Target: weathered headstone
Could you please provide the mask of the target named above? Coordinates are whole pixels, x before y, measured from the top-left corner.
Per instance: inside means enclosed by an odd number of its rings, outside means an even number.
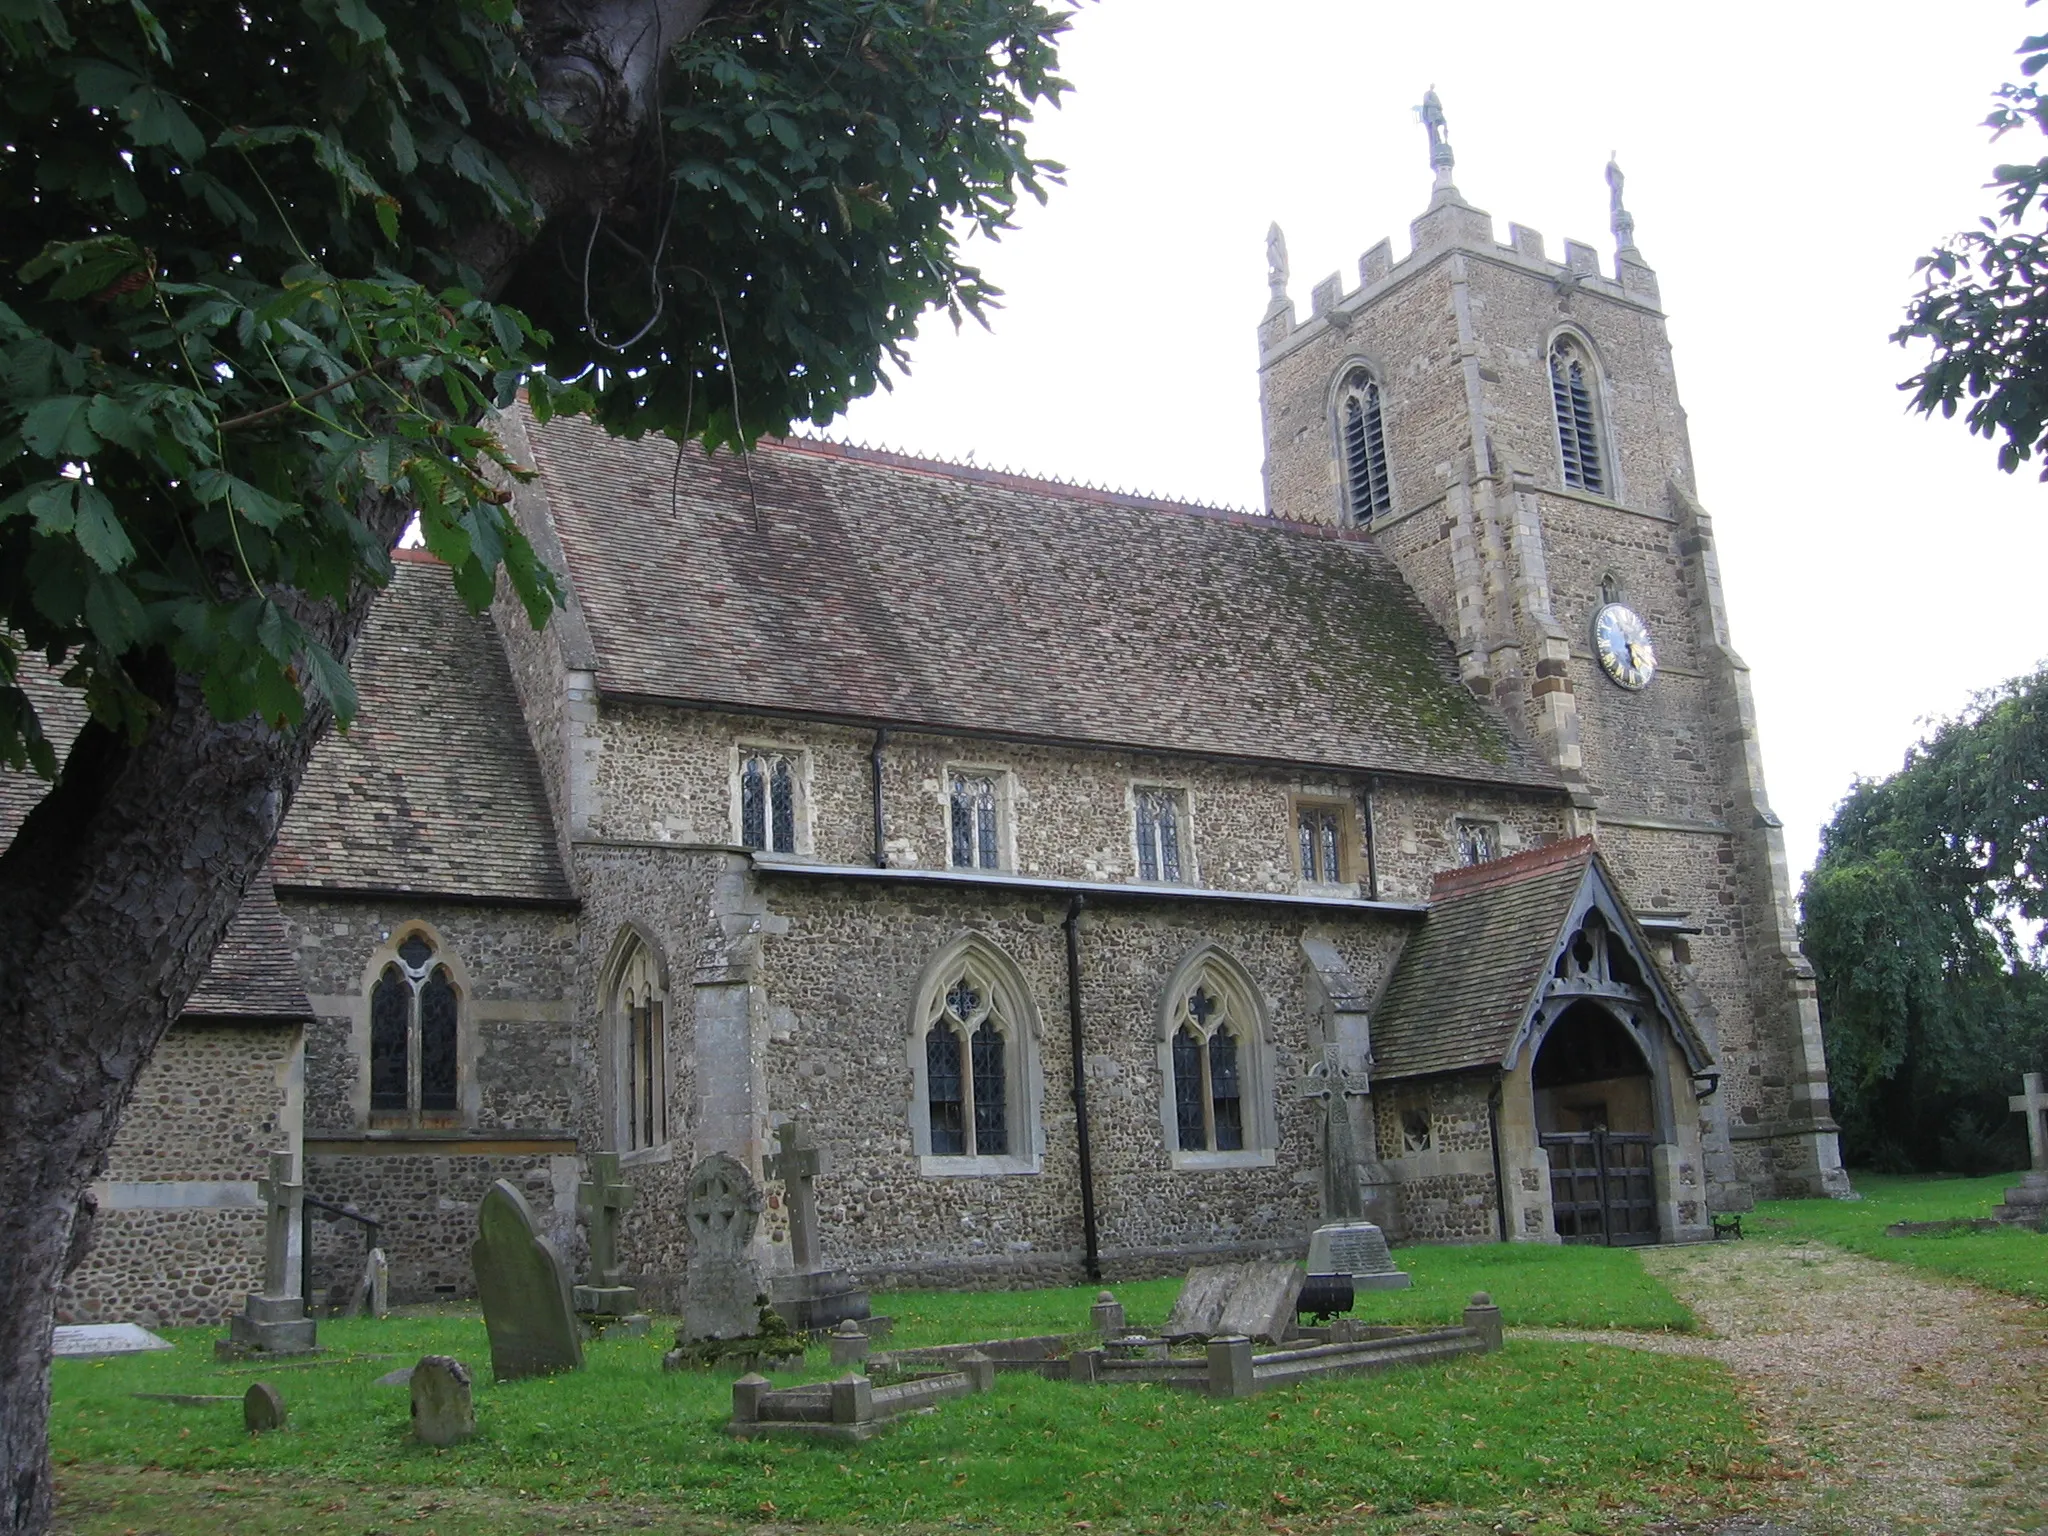
[[[791,1328],[798,1331],[831,1327],[847,1319],[866,1319],[870,1314],[870,1297],[841,1272],[824,1267],[813,1180],[830,1172],[829,1155],[802,1123],[790,1120],[776,1130],[778,1150],[763,1163],[767,1177],[782,1182],[788,1216],[794,1273],[771,1278],[771,1304]]]
[[[578,1369],[583,1365],[580,1326],[573,1312],[570,1289],[561,1261],[552,1245],[537,1234],[532,1213],[520,1191],[502,1178],[494,1183],[479,1209],[479,1235],[470,1252],[490,1341],[494,1377],[500,1381]]]
[[[382,1319],[389,1315],[389,1270],[388,1261],[381,1248],[372,1248],[366,1256],[364,1267],[354,1289],[351,1310],[353,1314]]]
[[[264,1279],[262,1292],[247,1295],[244,1310],[230,1319],[230,1336],[223,1348],[272,1354],[295,1354],[313,1351],[316,1344],[316,1324],[305,1315],[305,1299],[300,1295],[294,1248],[301,1229],[303,1191],[297,1154],[276,1151],[269,1156],[269,1176],[257,1182],[266,1210]]]
[[[688,1186],[686,1219],[689,1241],[681,1341],[747,1338],[760,1333],[761,1280],[750,1249],[764,1201],[747,1168],[723,1153],[714,1153],[698,1164]]]
[[[133,1323],[70,1325],[57,1326],[53,1331],[53,1352],[57,1357],[92,1360],[123,1354],[174,1349],[170,1342]]]
[[[267,1383],[258,1381],[249,1387],[243,1399],[244,1428],[251,1433],[261,1433],[282,1429],[286,1425],[288,1414],[281,1396],[276,1389]]]
[[[638,1191],[620,1180],[619,1156],[615,1153],[594,1153],[589,1157],[590,1177],[579,1186],[579,1207],[588,1223],[589,1283],[575,1287],[574,1298],[577,1310],[601,1317],[622,1317],[635,1311],[639,1303],[636,1288],[621,1283],[621,1267],[617,1252],[618,1228],[624,1212],[632,1205]]]
[[[422,1358],[410,1373],[412,1431],[416,1439],[431,1446],[450,1446],[470,1438],[475,1432],[471,1374],[462,1363],[448,1356],[428,1356]]]
[[[1238,1263],[1191,1268],[1164,1332],[1169,1336],[1196,1335],[1211,1337],[1241,1335],[1277,1343],[1284,1340],[1293,1326],[1295,1306],[1304,1278],[1302,1270],[1289,1261],[1247,1261]]]
[[[1306,1268],[1309,1275],[1349,1274],[1355,1290],[1405,1289],[1412,1284],[1410,1275],[1397,1269],[1381,1229],[1370,1222],[1330,1222],[1312,1231]]]
[[[2019,1185],[2006,1189],[2004,1203],[1994,1209],[1993,1216],[2004,1223],[2048,1230],[2048,1092],[2042,1072],[2025,1073],[2022,1093],[2009,1099],[2011,1110],[2026,1117],[2030,1156],[2030,1170]]]

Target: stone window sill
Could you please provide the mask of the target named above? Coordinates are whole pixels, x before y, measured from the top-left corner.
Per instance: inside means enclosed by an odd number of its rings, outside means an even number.
[[[1018,1155],[979,1157],[945,1156],[920,1154],[918,1160],[920,1175],[927,1177],[983,1177],[1025,1175],[1036,1175],[1041,1172],[1040,1160],[1032,1156]]]
[[[1277,1167],[1277,1150],[1270,1148],[1249,1148],[1229,1151],[1174,1151],[1170,1154],[1172,1167],[1177,1171],[1216,1171],[1255,1168]]]
[[[642,1166],[666,1164],[674,1161],[675,1151],[673,1142],[666,1142],[653,1146],[623,1149],[619,1153],[619,1165],[621,1170]]]

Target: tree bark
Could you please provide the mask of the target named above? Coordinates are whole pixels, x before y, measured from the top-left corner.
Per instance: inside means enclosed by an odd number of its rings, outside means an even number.
[[[0,1257],[0,1536],[44,1532],[53,1514],[48,1421],[53,1312],[82,1195],[103,1165],[139,1073],[201,979],[246,890],[266,860],[330,714],[311,700],[302,723],[286,729],[253,718],[223,724],[211,716],[199,680],[164,667],[143,685],[161,711],[136,743],[88,723],[57,782],[0,856]],[[542,209],[585,212],[629,193],[651,158],[644,153],[663,58],[709,14],[745,0],[535,0],[526,17],[544,99],[583,135],[568,152],[516,134],[494,148],[530,174]],[[296,602],[297,618],[340,658],[351,655],[376,591],[362,581],[347,605]],[[533,232],[503,228],[463,232],[488,289],[499,290],[531,247]],[[385,497],[357,509],[366,527],[389,548],[409,521],[411,508]]]

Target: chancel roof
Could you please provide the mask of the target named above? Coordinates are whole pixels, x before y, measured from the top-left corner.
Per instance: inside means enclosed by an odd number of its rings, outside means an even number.
[[[1588,881],[1596,881],[1654,1003],[1678,1033],[1688,1056],[1704,1063],[1711,1055],[1657,967],[1652,951],[1588,836],[1436,875],[1427,914],[1402,949],[1372,1018],[1373,1077],[1384,1080],[1508,1066],[1523,1029],[1527,1025]]]
[[[1533,751],[1459,682],[1451,644],[1371,537],[810,441],[764,442],[750,458],[612,437],[582,417],[539,424],[523,423],[606,693],[726,709],[1549,787],[1557,781]]]
[[[311,1019],[312,1010],[275,896],[267,868],[249,888],[199,987],[189,996],[181,1018],[205,1021],[261,1020],[290,1021]]]
[[[332,733],[316,751],[278,841],[272,864],[278,886],[565,904],[574,897],[561,863],[545,789],[502,645],[488,616],[471,615],[456,595],[444,566],[401,550],[393,582],[377,600],[350,669],[361,699],[359,716],[348,734]]]

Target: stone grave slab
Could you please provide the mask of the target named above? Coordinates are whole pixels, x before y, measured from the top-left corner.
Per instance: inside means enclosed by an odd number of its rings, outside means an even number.
[[[1221,1332],[1220,1321],[1232,1291],[1239,1281],[1241,1265],[1233,1264],[1195,1266],[1188,1271],[1165,1329],[1166,1335],[1211,1335]]]
[[[53,1353],[60,1358],[95,1360],[123,1354],[174,1349],[172,1344],[137,1324],[60,1325],[53,1330]]]
[[[1306,1269],[1309,1275],[1350,1274],[1355,1291],[1408,1288],[1413,1282],[1408,1274],[1398,1270],[1381,1229],[1370,1222],[1342,1222],[1322,1225],[1312,1232]]]
[[[730,1156],[715,1152],[696,1165],[688,1187],[686,1219],[689,1239],[682,1327],[677,1342],[750,1338],[760,1333],[760,1299],[765,1289],[750,1250],[765,1199],[746,1168]]]
[[[471,1438],[475,1432],[472,1383],[468,1369],[459,1361],[447,1356],[424,1356],[410,1374],[412,1433],[423,1443],[435,1446],[450,1446]]]
[[[502,1178],[494,1183],[479,1209],[479,1235],[470,1252],[490,1341],[495,1379],[506,1380],[579,1369],[583,1366],[580,1326],[573,1312],[569,1282],[557,1252],[536,1230],[531,1211],[521,1192]]]
[[[1218,1324],[1220,1335],[1241,1336],[1276,1343],[1285,1341],[1294,1324],[1297,1302],[1305,1277],[1303,1271],[1291,1261],[1250,1261],[1243,1265],[1240,1281],[1230,1294]]]

